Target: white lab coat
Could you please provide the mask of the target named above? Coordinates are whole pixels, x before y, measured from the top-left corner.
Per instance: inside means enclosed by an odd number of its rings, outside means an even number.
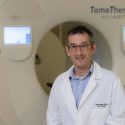
[[[78,110],[76,107],[75,100],[71,87],[71,84],[69,78],[69,74],[70,70],[74,67],[72,67],[66,72],[58,76],[53,85],[49,98],[47,114],[47,125],[125,125],[125,93],[123,87],[120,82],[119,78],[113,73],[112,72],[102,68],[95,62],[94,63],[94,69],[93,73],[85,90],[81,98],[81,99]]]

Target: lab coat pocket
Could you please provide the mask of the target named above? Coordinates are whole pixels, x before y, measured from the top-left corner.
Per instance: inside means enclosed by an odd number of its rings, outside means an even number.
[[[109,113],[109,109],[107,108],[93,108],[91,114],[90,114],[88,122],[89,122],[88,125],[105,125],[106,119]]]

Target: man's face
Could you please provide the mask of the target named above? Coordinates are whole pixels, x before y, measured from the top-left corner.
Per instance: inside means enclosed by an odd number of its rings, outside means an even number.
[[[70,34],[68,38],[69,46],[66,46],[66,52],[67,54],[71,59],[74,65],[77,69],[83,69],[81,70],[87,69],[88,69],[88,68],[90,65],[92,61],[92,57],[95,52],[96,48],[96,47],[95,43],[91,45],[90,42],[90,38],[88,34],[86,33],[79,34],[79,33],[77,34],[71,35]]]

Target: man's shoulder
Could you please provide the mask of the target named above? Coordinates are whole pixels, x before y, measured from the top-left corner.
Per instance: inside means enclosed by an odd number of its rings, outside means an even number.
[[[104,68],[100,68],[102,69],[103,76],[106,77],[114,79],[119,79],[118,75],[113,71],[109,69]]]
[[[53,85],[55,86],[59,86],[58,87],[65,83],[69,80],[70,73],[73,67],[72,65],[69,69],[62,73],[57,76],[55,80]]]
[[[118,78],[118,76],[115,72],[110,69],[108,69],[99,65],[99,64],[95,62],[95,69],[97,70],[98,68],[99,73],[100,71],[103,77],[107,77]]]
[[[55,78],[55,82],[58,81],[64,80],[66,77],[67,79],[68,71],[66,71],[58,75],[56,79]]]

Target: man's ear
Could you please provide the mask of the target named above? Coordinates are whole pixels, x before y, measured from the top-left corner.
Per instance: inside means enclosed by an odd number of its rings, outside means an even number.
[[[69,50],[68,46],[65,46],[65,50],[67,55],[69,56],[70,54],[69,55]]]
[[[96,49],[96,44],[94,42],[91,47],[93,53],[95,53]]]

